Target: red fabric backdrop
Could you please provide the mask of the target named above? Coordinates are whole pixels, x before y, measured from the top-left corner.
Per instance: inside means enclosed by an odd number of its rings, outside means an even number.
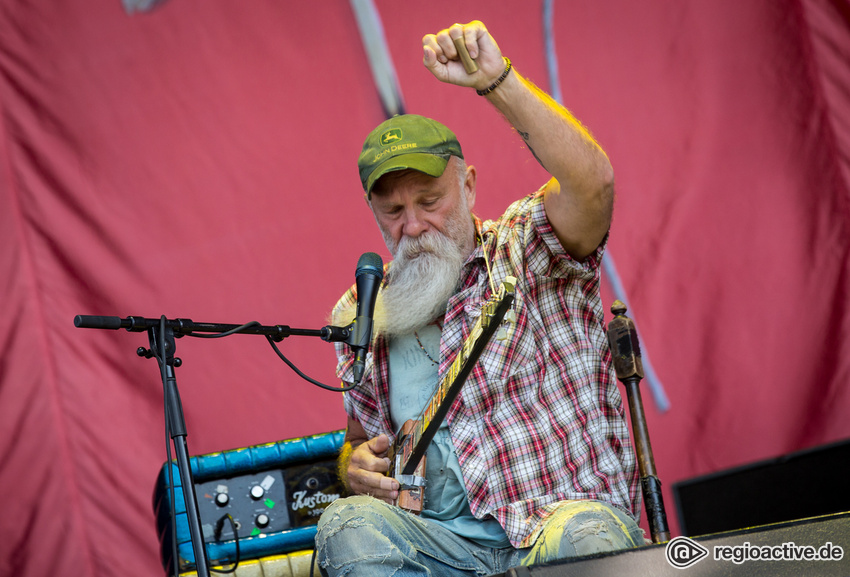
[[[145,334],[74,329],[74,314],[165,316],[208,322],[282,324],[303,328],[320,328],[337,296],[352,283],[357,257],[368,250],[388,256],[360,191],[355,162],[363,137],[384,114],[348,2],[170,0],[151,13],[128,15],[117,0],[93,0],[83,3],[1,0],[0,5],[0,462],[0,575],[154,575],[160,572],[151,501],[152,484],[165,456],[160,384],[155,362],[134,355]],[[677,480],[849,437],[850,315],[850,230],[850,6],[840,0],[556,2],[554,27],[563,101],[588,125],[609,153],[617,174],[617,205],[610,244],[644,342],[672,405],[661,414],[644,392],[655,453],[675,534],[677,528],[669,486]],[[488,219],[543,182],[546,176],[504,121],[475,93],[437,83],[421,65],[420,37],[457,21],[483,20],[520,71],[547,89],[540,3],[487,1],[410,3],[377,0],[408,111],[436,117],[456,130],[470,162],[479,168],[478,213]],[[342,428],[341,397],[306,384],[279,361],[262,338],[241,335],[214,341],[179,339],[177,373],[194,455]],[[292,337],[283,343],[283,351],[313,377],[333,384],[333,348],[319,340]]]

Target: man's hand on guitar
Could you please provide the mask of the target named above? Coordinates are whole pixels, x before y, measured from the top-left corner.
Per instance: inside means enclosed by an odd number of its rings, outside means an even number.
[[[387,454],[391,443],[386,435],[382,434],[358,445],[352,452],[347,471],[348,483],[353,493],[370,495],[394,505],[398,495],[399,481],[385,475],[389,471],[390,463]]]

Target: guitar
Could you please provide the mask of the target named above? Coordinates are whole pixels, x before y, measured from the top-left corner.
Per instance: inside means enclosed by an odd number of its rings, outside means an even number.
[[[417,418],[408,420],[403,424],[389,453],[391,466],[388,475],[398,480],[400,487],[396,505],[404,509],[417,514],[422,511],[425,485],[425,453],[435,434],[487,344],[498,328],[512,304],[515,296],[516,278],[509,276],[502,282],[498,293],[494,295],[483,305],[481,313],[445,376],[441,380],[434,395]]]

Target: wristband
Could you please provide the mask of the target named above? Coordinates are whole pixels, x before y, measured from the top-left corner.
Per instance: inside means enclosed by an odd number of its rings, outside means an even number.
[[[504,56],[504,60],[506,64],[505,69],[503,72],[495,82],[487,88],[482,90],[476,90],[477,94],[481,96],[484,96],[494,91],[505,79],[508,75],[512,68],[512,64],[510,59]]]

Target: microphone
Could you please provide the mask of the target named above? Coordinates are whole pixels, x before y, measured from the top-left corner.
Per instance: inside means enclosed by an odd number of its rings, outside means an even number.
[[[379,287],[383,278],[383,263],[381,257],[375,253],[369,252],[362,255],[358,261],[355,276],[356,282],[357,302],[356,317],[353,323],[351,335],[347,342],[355,351],[355,358],[353,366],[354,378],[354,383],[359,384],[365,369],[365,361],[372,334],[372,326],[375,304]]]

